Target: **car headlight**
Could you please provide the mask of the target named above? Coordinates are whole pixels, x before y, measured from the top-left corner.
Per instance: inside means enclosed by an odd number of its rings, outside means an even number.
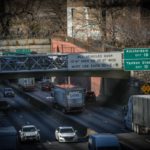
[[[58,136],[61,138],[63,138],[63,136],[61,135]]]

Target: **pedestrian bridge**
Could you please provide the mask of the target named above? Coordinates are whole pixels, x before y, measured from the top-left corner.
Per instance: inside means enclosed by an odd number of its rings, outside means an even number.
[[[86,53],[64,54],[38,54],[18,55],[14,55],[0,56],[0,77],[9,79],[10,78],[30,77],[32,76],[36,77],[45,75],[56,76],[96,76],[112,78],[128,78],[129,76],[129,72],[125,72],[123,69],[123,59],[122,52],[107,52],[103,53]]]

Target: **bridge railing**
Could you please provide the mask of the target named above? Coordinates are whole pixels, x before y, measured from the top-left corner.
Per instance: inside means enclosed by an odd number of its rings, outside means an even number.
[[[67,55],[24,55],[22,56],[0,56],[0,72],[12,72],[17,71],[15,72],[22,71],[45,71],[62,70],[66,70],[68,65],[67,62]]]

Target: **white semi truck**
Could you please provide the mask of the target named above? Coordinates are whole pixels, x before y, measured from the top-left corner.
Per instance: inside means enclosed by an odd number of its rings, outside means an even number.
[[[128,103],[127,109],[127,113],[125,117],[125,123],[126,127],[130,129],[139,134],[148,134],[150,131],[150,95],[134,95],[130,97]]]
[[[35,78],[19,78],[18,81],[18,85],[25,91],[33,91],[35,88]]]
[[[62,85],[58,85],[54,86],[53,90],[54,96],[54,102],[52,102],[56,105],[54,106],[60,106],[60,109],[61,107],[64,113],[67,112],[65,113],[72,112],[82,112],[84,108],[84,92],[83,88],[73,86],[73,85],[68,84],[64,84]]]

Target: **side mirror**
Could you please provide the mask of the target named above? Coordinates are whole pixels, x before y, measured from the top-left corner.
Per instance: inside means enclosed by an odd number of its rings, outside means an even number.
[[[76,133],[79,131],[75,130],[75,134]]]
[[[37,129],[38,133],[40,130],[41,129]]]
[[[21,133],[21,130],[19,130],[19,133]]]

